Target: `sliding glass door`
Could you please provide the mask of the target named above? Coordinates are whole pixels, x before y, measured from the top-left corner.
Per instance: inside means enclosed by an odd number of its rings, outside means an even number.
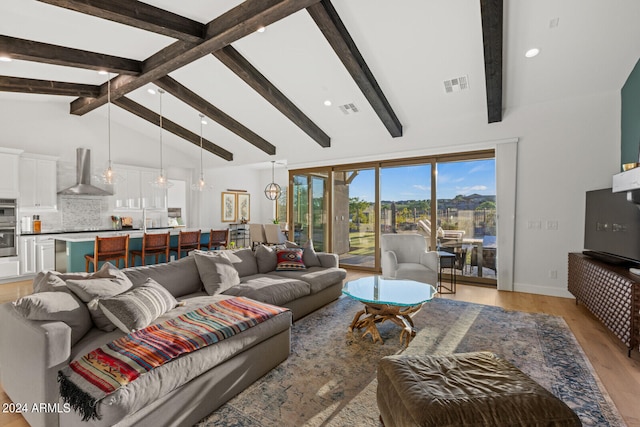
[[[312,238],[316,250],[327,250],[339,255],[340,266],[368,270],[375,273],[380,271],[379,243],[381,233],[416,233],[423,236],[429,249],[456,253],[456,275],[460,278],[485,284],[495,284],[497,256],[495,159],[493,149],[481,152],[336,166],[290,173],[289,197],[291,201],[289,229],[294,231],[294,240],[301,244]]]
[[[438,197],[437,206],[437,218],[438,230],[441,230],[438,240],[441,250],[457,253],[457,273],[467,277],[495,279],[497,271],[496,205],[495,158],[487,159],[441,162],[437,164],[438,180],[436,189]]]
[[[320,251],[328,250],[329,216],[329,205],[328,172],[297,173],[291,177],[290,194],[292,202],[291,206],[292,210],[290,217],[292,222],[293,240],[301,245],[312,239],[315,250]]]
[[[430,230],[431,188],[431,164],[419,164],[415,165],[384,166],[380,169],[381,233],[420,233],[429,241]]]
[[[376,168],[370,167],[335,169],[334,174],[333,197],[333,251],[339,255],[340,262],[343,266],[366,268],[376,268],[375,250],[377,246],[376,233],[377,213],[376,202]]]

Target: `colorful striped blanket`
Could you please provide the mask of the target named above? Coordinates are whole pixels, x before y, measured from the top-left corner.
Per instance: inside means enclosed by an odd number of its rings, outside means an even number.
[[[235,297],[220,301],[137,331],[108,343],[72,362],[58,373],[61,397],[86,420],[99,418],[96,407],[100,400],[144,374],[179,357],[230,337],[287,310],[283,308],[261,303],[244,297]]]

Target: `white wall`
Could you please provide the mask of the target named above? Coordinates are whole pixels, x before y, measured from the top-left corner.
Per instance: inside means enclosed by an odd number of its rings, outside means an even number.
[[[39,102],[40,96],[31,95],[20,99],[8,99],[0,98],[0,147],[16,148],[32,153],[58,156],[61,162],[76,163],[76,147],[90,148],[93,169],[103,169],[106,165],[108,157],[108,124],[105,106],[83,116],[70,115],[68,103]],[[121,115],[130,116],[130,114],[113,105],[112,110],[111,143],[111,158],[114,163],[159,168],[160,157],[159,132],[158,139],[150,138],[130,128],[119,125],[116,119]],[[174,135],[163,132],[163,155],[165,169],[170,165],[175,167],[192,168],[199,148],[182,140]],[[159,128],[139,118],[140,129],[147,127]]]

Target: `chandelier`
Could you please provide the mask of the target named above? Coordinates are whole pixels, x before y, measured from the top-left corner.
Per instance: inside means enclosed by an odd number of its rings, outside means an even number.
[[[277,200],[281,193],[281,187],[275,182],[274,173],[275,161],[272,161],[272,178],[271,182],[266,187],[264,191],[266,198],[270,200]]]

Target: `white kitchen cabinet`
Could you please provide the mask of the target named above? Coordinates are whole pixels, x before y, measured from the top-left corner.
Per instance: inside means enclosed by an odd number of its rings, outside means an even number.
[[[161,209],[166,209],[167,205],[167,192],[166,188],[162,189],[157,187],[152,184],[158,176],[159,172],[154,170],[155,171],[145,171],[141,173],[141,186],[142,190],[141,194],[142,202],[142,207],[146,208]]]
[[[30,274],[34,274],[37,272],[36,257],[36,236],[20,236],[18,240],[18,252],[19,270],[21,275]]]
[[[18,173],[19,167],[19,154],[23,151],[19,150],[6,149],[2,148],[0,150],[0,198],[18,198],[18,187],[19,177]]]
[[[122,177],[122,180],[114,185],[114,208],[117,210],[138,210],[143,208],[162,209],[166,209],[167,205],[167,190],[158,188],[152,185],[158,174],[158,170],[149,168],[144,168],[122,165],[114,165],[113,167],[115,172]]]
[[[35,274],[42,271],[55,269],[55,243],[54,236],[50,235],[38,236],[30,235],[20,236],[18,242],[18,251],[19,271],[21,275]]]
[[[57,159],[49,156],[40,156],[24,154],[19,161],[19,205],[21,209],[36,210],[57,210],[57,193],[56,189],[57,175]]]
[[[122,166],[113,166],[115,173],[121,177],[121,180],[114,185],[115,208],[119,210],[137,209],[141,209],[140,200],[141,189],[140,186],[140,171],[135,169]]]
[[[36,247],[36,270],[37,272],[49,270],[55,270],[55,241],[53,237],[44,236],[40,237],[37,237],[35,245]]]
[[[0,260],[0,278],[15,277],[19,275],[19,262],[17,257],[2,257]]]

